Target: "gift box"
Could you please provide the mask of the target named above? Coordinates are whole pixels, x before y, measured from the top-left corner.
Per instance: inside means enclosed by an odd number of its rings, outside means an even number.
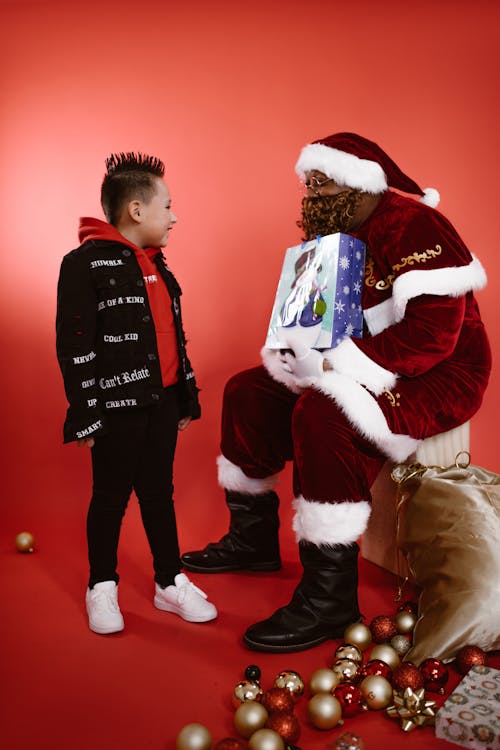
[[[265,346],[272,349],[293,349],[295,343],[318,349],[334,348],[344,337],[362,337],[363,315],[361,305],[365,260],[365,246],[363,242],[347,234],[335,233],[287,249],[278,285],[267,336]]]
[[[462,680],[437,713],[435,731],[437,737],[474,750],[500,750],[500,670],[484,666],[474,666]]]

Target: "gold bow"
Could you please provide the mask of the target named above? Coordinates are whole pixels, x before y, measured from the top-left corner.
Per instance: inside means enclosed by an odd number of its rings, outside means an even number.
[[[387,715],[392,718],[399,718],[401,723],[401,728],[406,732],[412,731],[415,727],[432,726],[435,722],[435,716],[436,702],[425,698],[425,692],[423,688],[415,691],[408,687],[402,692],[394,691],[394,705],[389,706],[386,710]]]

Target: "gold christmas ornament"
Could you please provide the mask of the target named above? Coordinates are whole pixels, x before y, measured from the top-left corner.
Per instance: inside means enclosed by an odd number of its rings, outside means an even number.
[[[333,672],[339,676],[339,682],[346,682],[351,681],[355,677],[359,670],[359,665],[353,661],[349,659],[340,659],[335,662],[332,667]]]
[[[176,740],[176,750],[209,750],[212,746],[212,741],[211,734],[205,726],[197,723],[191,723],[184,726],[182,730],[179,733]]]
[[[394,691],[394,704],[388,707],[386,710],[387,715],[392,718],[398,718],[403,731],[408,732],[418,727],[427,726],[432,726],[435,724],[436,702],[425,698],[425,692],[424,688],[414,691],[410,688],[406,688],[403,692]]]
[[[274,686],[281,688],[285,688],[290,691],[295,700],[298,700],[304,691],[304,683],[299,673],[292,670],[285,670],[278,674],[274,681]]]
[[[279,734],[273,730],[265,728],[262,728],[253,733],[249,740],[248,746],[249,750],[285,750],[285,743]]]
[[[233,692],[232,701],[233,707],[236,708],[244,702],[251,700],[259,700],[263,693],[262,689],[258,682],[249,680],[245,680],[238,683],[235,687]]]
[[[378,659],[384,662],[390,666],[393,671],[400,663],[400,657],[394,648],[388,644],[380,644],[373,647],[370,654],[370,660]]]
[[[17,550],[22,553],[29,553],[33,552],[35,543],[33,535],[29,532],[20,532],[15,538],[15,545]]]
[[[325,668],[319,668],[312,673],[309,684],[309,688],[312,695],[323,692],[328,693],[333,691],[340,682],[340,678],[338,674],[331,669]]]
[[[234,724],[239,734],[243,737],[248,739],[253,733],[264,726],[267,720],[269,715],[265,707],[256,701],[246,701],[238,707],[234,715]]]
[[[368,648],[372,641],[372,635],[370,629],[362,623],[353,623],[347,627],[344,633],[344,639],[345,643],[357,646],[361,651],[365,651]]]
[[[394,615],[394,621],[397,630],[399,634],[408,634],[412,632],[416,624],[417,620],[417,616],[412,612],[407,611],[403,610],[398,612]]]
[[[311,698],[307,705],[307,714],[310,721],[315,728],[327,730],[333,728],[339,724],[342,724],[341,717],[341,705],[337,698],[328,693],[318,693]]]
[[[337,648],[335,652],[335,658],[338,660],[349,659],[357,664],[361,664],[363,660],[363,656],[361,651],[356,645],[344,643]]]
[[[385,708],[390,704],[393,698],[393,693],[392,686],[386,678],[378,675],[371,675],[364,678],[359,687],[363,696],[364,702],[370,710],[379,710]]]

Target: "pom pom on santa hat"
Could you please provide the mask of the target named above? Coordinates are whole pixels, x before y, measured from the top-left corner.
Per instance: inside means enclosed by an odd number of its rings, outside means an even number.
[[[321,172],[339,184],[375,194],[384,192],[390,187],[406,193],[419,195],[421,202],[435,208],[441,199],[438,191],[433,188],[421,189],[418,184],[403,173],[392,159],[375,143],[357,134],[344,132],[323,138],[305,146],[301,152],[295,168],[300,177],[304,179],[306,173],[315,170]]]

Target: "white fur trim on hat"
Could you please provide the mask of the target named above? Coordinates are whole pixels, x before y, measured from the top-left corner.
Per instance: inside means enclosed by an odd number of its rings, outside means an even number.
[[[397,374],[380,366],[363,352],[352,339],[346,338],[334,349],[324,352],[324,357],[331,365],[335,372],[346,375],[366,387],[377,396],[385,389],[391,389],[395,386],[397,379]]]
[[[377,162],[360,158],[354,155],[320,144],[309,144],[303,148],[294,169],[303,181],[306,173],[315,170],[321,172],[332,179],[338,184],[365,191],[369,193],[378,194],[386,191],[388,187],[386,176],[382,168]]]
[[[373,396],[361,385],[345,375],[334,372],[327,372],[322,378],[318,379],[314,387],[333,399],[359,434],[372,442],[387,456],[396,462],[402,462],[415,452],[421,441],[407,435],[394,433],[390,430],[385,417],[379,405]]]
[[[217,458],[219,485],[225,489],[243,494],[260,495],[271,491],[277,484],[279,480],[279,474],[271,475],[264,478],[251,478],[245,475],[241,468],[230,462],[225,456],[221,455]]]
[[[394,282],[392,295],[394,310],[394,323],[403,319],[408,301],[423,294],[459,297],[470,291],[475,291],[483,288],[487,282],[487,278],[484,268],[478,259],[472,254],[473,260],[468,265],[426,270],[413,270],[400,275]]]
[[[440,195],[438,191],[434,188],[425,188],[423,196],[419,198],[419,202],[423,203],[425,205],[435,208],[437,207],[440,201]]]
[[[298,542],[304,541],[319,545],[346,545],[354,543],[362,535],[366,529],[371,510],[370,503],[364,500],[357,502],[347,501],[332,503],[321,503],[305,499],[303,496],[299,496],[293,502],[295,513],[293,520],[293,527]]]

